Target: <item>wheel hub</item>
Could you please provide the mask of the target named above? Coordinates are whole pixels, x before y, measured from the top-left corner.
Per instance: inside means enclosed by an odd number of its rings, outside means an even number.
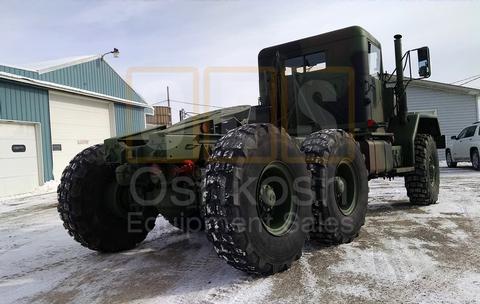
[[[104,198],[106,203],[105,207],[113,214],[118,217],[122,218],[126,218],[130,210],[131,206],[130,196],[128,191],[128,187],[124,187],[119,185],[114,181],[108,185],[104,194]]]
[[[281,236],[289,231],[295,218],[295,207],[292,196],[292,183],[288,169],[283,163],[275,161],[266,166],[258,180],[259,181],[256,199],[258,216],[266,230],[271,234],[275,236]]]
[[[338,166],[336,171],[336,175],[334,179],[334,190],[335,198],[337,205],[341,212],[345,215],[349,215],[353,213],[356,207],[357,201],[356,203],[357,198],[358,184],[356,180],[355,174],[351,164],[347,162],[341,162]]]
[[[268,184],[267,185],[263,185],[260,191],[262,191],[260,193],[262,202],[271,208],[274,207],[275,203],[276,203],[277,199],[275,192],[272,186]]]
[[[346,182],[344,178],[340,177],[336,176],[338,177],[335,177],[335,183],[337,194],[337,196],[340,196],[344,194],[345,190],[345,184]]]

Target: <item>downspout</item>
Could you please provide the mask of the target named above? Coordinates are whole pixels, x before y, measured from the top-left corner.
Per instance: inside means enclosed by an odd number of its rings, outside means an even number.
[[[480,95],[477,95],[477,121],[480,121]]]

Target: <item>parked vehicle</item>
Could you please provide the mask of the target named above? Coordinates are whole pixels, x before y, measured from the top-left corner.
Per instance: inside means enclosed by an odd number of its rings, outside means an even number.
[[[452,136],[449,144],[446,150],[446,159],[448,167],[453,168],[457,167],[457,162],[471,162],[474,169],[476,170],[480,170],[480,158],[479,154],[480,148],[480,122],[476,122],[462,130],[457,136]]]
[[[408,196],[412,204],[427,205],[437,203],[440,181],[437,148],[445,148],[445,138],[441,134],[436,115],[408,112],[405,88],[412,79],[404,80],[404,69],[412,66],[410,54],[418,54],[418,78],[429,78],[431,69],[428,46],[402,53],[400,34],[395,36],[396,77],[383,72],[381,45],[373,36],[359,26],[344,29],[267,48],[258,55],[260,97],[258,106],[237,106],[195,116],[170,127],[165,126],[122,137],[107,139],[104,144],[89,148],[77,155],[64,171],[58,191],[58,209],[67,231],[81,244],[93,250],[112,252],[133,248],[144,239],[154,225],[156,215],[161,214],[174,225],[186,231],[204,228],[218,255],[236,268],[254,274],[272,274],[286,269],[301,256],[304,243],[308,236],[329,244],[350,243],[358,234],[365,221],[368,199],[368,180],[379,177],[404,177]]]

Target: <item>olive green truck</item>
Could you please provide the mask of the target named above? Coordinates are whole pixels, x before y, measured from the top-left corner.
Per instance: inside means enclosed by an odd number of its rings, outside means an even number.
[[[349,243],[358,235],[366,217],[369,179],[403,177],[408,196],[412,204],[427,205],[437,202],[439,190],[439,164],[437,148],[445,148],[445,138],[441,135],[437,116],[408,112],[406,90],[407,83],[429,77],[431,72],[429,49],[425,47],[402,53],[401,36],[396,34],[394,43],[396,68],[392,75],[383,71],[381,44],[363,28],[355,26],[263,49],[258,55],[259,87],[259,101],[257,106],[237,106],[200,114],[168,127],[162,126],[126,136],[106,139],[103,144],[85,149],[72,160],[63,173],[58,190],[58,210],[65,227],[74,239],[88,248],[102,252],[114,252],[131,249],[144,240],[154,227],[157,216],[161,215],[172,224],[186,232],[204,231],[219,256],[238,269],[255,274],[267,275],[287,269],[296,260],[300,258],[305,241],[310,239],[329,244]]]

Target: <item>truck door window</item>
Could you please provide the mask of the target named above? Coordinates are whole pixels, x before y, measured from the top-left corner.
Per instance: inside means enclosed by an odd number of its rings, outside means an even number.
[[[318,53],[311,54],[305,56],[305,61],[306,71],[308,72],[312,72],[324,69],[326,68],[325,52],[320,52]]]
[[[369,71],[369,75],[373,77],[379,78],[379,76],[381,72],[381,52],[379,48],[370,42],[368,42],[368,53]]]
[[[302,73],[304,68],[304,56],[300,56],[298,57],[290,58],[285,61],[285,76],[289,76],[294,74],[295,73]]]
[[[321,70],[326,68],[325,52],[320,52],[311,54],[302,56],[295,57],[285,60],[285,76],[289,76],[296,73],[306,73]]]
[[[468,128],[464,128],[466,129],[463,129],[457,137],[459,139],[460,139],[464,138]]]
[[[467,129],[465,134],[465,138],[469,138],[474,136],[475,135],[476,127],[477,126],[472,126],[468,128]]]
[[[286,95],[288,99],[288,111],[286,111],[288,129],[289,133],[299,137],[321,129],[330,128],[337,128],[339,124],[348,122],[348,74],[342,71],[328,68],[326,52],[322,51],[290,58],[285,60],[283,64],[286,84]]]

